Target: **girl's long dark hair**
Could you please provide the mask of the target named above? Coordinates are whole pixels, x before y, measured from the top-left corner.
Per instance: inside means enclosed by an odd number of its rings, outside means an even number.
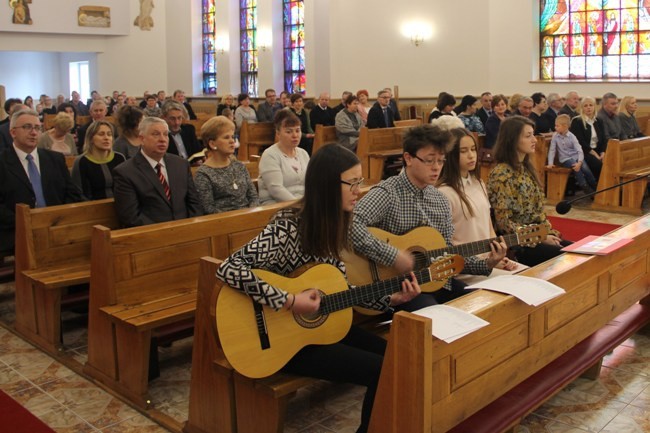
[[[462,209],[463,215],[467,218],[465,211],[466,207],[471,217],[475,216],[473,207],[464,190],[460,168],[460,144],[463,137],[470,137],[477,148],[475,137],[464,128],[455,128],[450,131],[452,138],[451,143],[452,147],[446,157],[446,161],[443,167],[440,178],[438,182],[439,185],[446,185],[452,188],[460,198],[463,204]],[[473,177],[480,182],[478,173],[480,166],[477,161],[475,168],[469,172],[469,176]]]
[[[530,126],[534,129],[536,124],[528,118],[516,115],[507,118],[501,122],[497,138],[494,149],[494,157],[498,163],[506,163],[516,170],[522,167],[529,172],[537,184],[541,187],[540,181],[528,154],[524,158],[522,162],[518,160],[517,147],[523,130],[526,125]]]
[[[340,253],[347,245],[348,234],[353,213],[342,210],[342,199],[341,174],[360,163],[356,155],[349,150],[336,144],[331,144],[323,147],[310,159],[305,178],[305,193],[300,202],[299,219],[299,232],[303,250],[308,254],[318,257],[334,257],[340,260]]]

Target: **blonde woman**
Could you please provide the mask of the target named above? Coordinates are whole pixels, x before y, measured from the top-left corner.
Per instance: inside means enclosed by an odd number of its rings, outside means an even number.
[[[59,112],[55,117],[53,123],[53,127],[45,133],[41,135],[38,141],[38,147],[59,152],[65,155],[77,155],[77,151],[74,138],[70,132],[74,126],[74,121],[71,116],[64,112]]]
[[[620,102],[618,116],[621,122],[622,134],[627,138],[635,138],[644,136],[636,120],[635,115],[638,107],[636,98],[632,96],[625,96]]]
[[[76,158],[72,171],[72,179],[75,184],[82,189],[84,196],[90,200],[96,200],[113,197],[113,169],[126,160],[123,154],[113,151],[113,127],[109,122],[102,120],[91,123],[87,130],[84,145],[84,153]]]
[[[258,206],[259,202],[257,191],[245,166],[233,157],[236,147],[234,122],[224,116],[217,116],[207,121],[201,128],[201,135],[205,148],[207,159],[197,171],[194,179],[200,201],[206,214],[217,213],[226,211]]]
[[[227,94],[223,95],[220,102],[217,107],[217,116],[222,115],[222,113],[225,108],[229,108],[234,113],[237,107],[234,100],[234,96],[231,94]]]
[[[580,102],[579,107],[580,114],[572,119],[571,123],[570,130],[576,137],[582,148],[584,156],[584,160],[591,170],[596,180],[599,178],[602,167],[602,159],[605,154],[607,143],[602,123],[597,117],[596,103],[594,98],[585,95]]]

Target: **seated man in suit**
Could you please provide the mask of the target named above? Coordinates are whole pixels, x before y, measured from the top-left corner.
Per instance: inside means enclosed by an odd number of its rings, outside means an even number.
[[[5,122],[0,125],[0,152],[7,148],[11,147],[13,140],[10,133],[10,120],[12,115],[17,112],[22,110],[29,109],[29,107],[23,104],[20,100],[15,98],[12,98],[5,102],[5,109],[8,115]],[[6,102],[13,101],[13,103],[9,104]]]
[[[137,155],[116,167],[114,171],[114,195],[116,211],[120,223],[125,227],[139,226],[203,215],[203,213],[188,162],[179,156],[166,153],[169,143],[168,126],[164,120],[154,117],[147,117],[142,120],[139,127],[139,138],[142,143],[141,150]]]
[[[190,103],[186,99],[184,90],[175,90],[173,94],[173,99],[184,106],[188,114],[190,120],[196,120],[197,117]]]
[[[484,125],[489,117],[492,113],[492,109],[491,105],[492,101],[492,94],[489,92],[483,92],[480,99],[481,107],[476,113],[479,118]]]
[[[181,104],[175,101],[168,101],[163,105],[162,112],[162,117],[167,124],[169,129],[169,146],[168,153],[180,156],[186,160],[199,151],[204,150],[198,141],[196,134],[195,127],[190,124],[184,124],[183,122],[187,117],[187,112]]]
[[[274,89],[267,89],[265,92],[265,101],[258,105],[257,114],[257,118],[258,122],[273,122],[274,117],[277,112],[278,111],[283,108],[281,104],[276,101],[277,97]]]
[[[324,92],[319,95],[318,105],[314,106],[310,113],[310,122],[311,126],[315,129],[316,125],[320,124],[324,126],[335,126],[335,113],[333,109],[329,107],[330,96],[328,92]]]
[[[42,128],[37,112],[29,109],[24,109],[13,113],[10,122],[10,132],[12,139],[12,144],[0,154],[0,250],[13,252],[15,240],[15,208],[17,203],[26,203],[32,208],[84,201],[81,190],[72,182],[63,154],[45,149],[37,149],[37,144]]]
[[[367,123],[366,125],[369,129],[380,128],[394,127],[393,118],[394,120],[394,114],[389,105],[390,99],[390,94],[391,93],[384,89],[378,92],[377,101],[371,108],[368,113]]]

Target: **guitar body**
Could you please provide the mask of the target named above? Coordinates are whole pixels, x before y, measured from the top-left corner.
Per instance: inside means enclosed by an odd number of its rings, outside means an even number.
[[[411,252],[416,256],[428,251],[446,247],[445,241],[441,234],[433,228],[428,226],[422,226],[414,229],[402,235],[395,235],[383,230],[372,227],[368,228],[369,232],[378,239],[399,249]],[[393,268],[380,265],[350,251],[346,250],[342,253],[342,258],[346,265],[346,270],[348,281],[351,285],[362,285],[394,277],[400,274]],[[447,280],[435,280],[425,284],[420,284],[422,292],[433,292],[443,287]]]
[[[268,335],[269,348],[262,347],[254,310],[255,302],[248,295],[224,285],[217,300],[216,315],[218,333],[226,357],[235,370],[246,377],[257,378],[269,376],[280,370],[300,349],[310,344],[326,345],[338,342],[348,333],[352,323],[352,309],[349,308],[325,315],[313,317],[294,316],[290,311],[276,311],[266,306],[262,309]],[[294,294],[313,288],[327,294],[348,290],[348,285],[343,275],[338,268],[327,264],[321,264],[312,267],[296,278],[283,277],[269,271],[252,270],[257,276],[272,285]]]

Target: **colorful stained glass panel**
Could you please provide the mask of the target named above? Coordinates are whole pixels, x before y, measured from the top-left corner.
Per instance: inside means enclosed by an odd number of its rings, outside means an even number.
[[[216,63],[215,40],[215,0],[202,0],[202,37],[203,59],[203,73],[202,88],[204,94],[216,94],[217,90],[217,78],[216,74],[217,70]]]
[[[283,0],[283,18],[284,32],[283,37],[285,80],[285,89],[290,93],[305,93],[306,87],[305,65],[304,16],[304,5],[303,0]]]
[[[241,92],[253,97],[258,97],[258,61],[257,38],[257,0],[240,0],[240,60],[241,82]]]

